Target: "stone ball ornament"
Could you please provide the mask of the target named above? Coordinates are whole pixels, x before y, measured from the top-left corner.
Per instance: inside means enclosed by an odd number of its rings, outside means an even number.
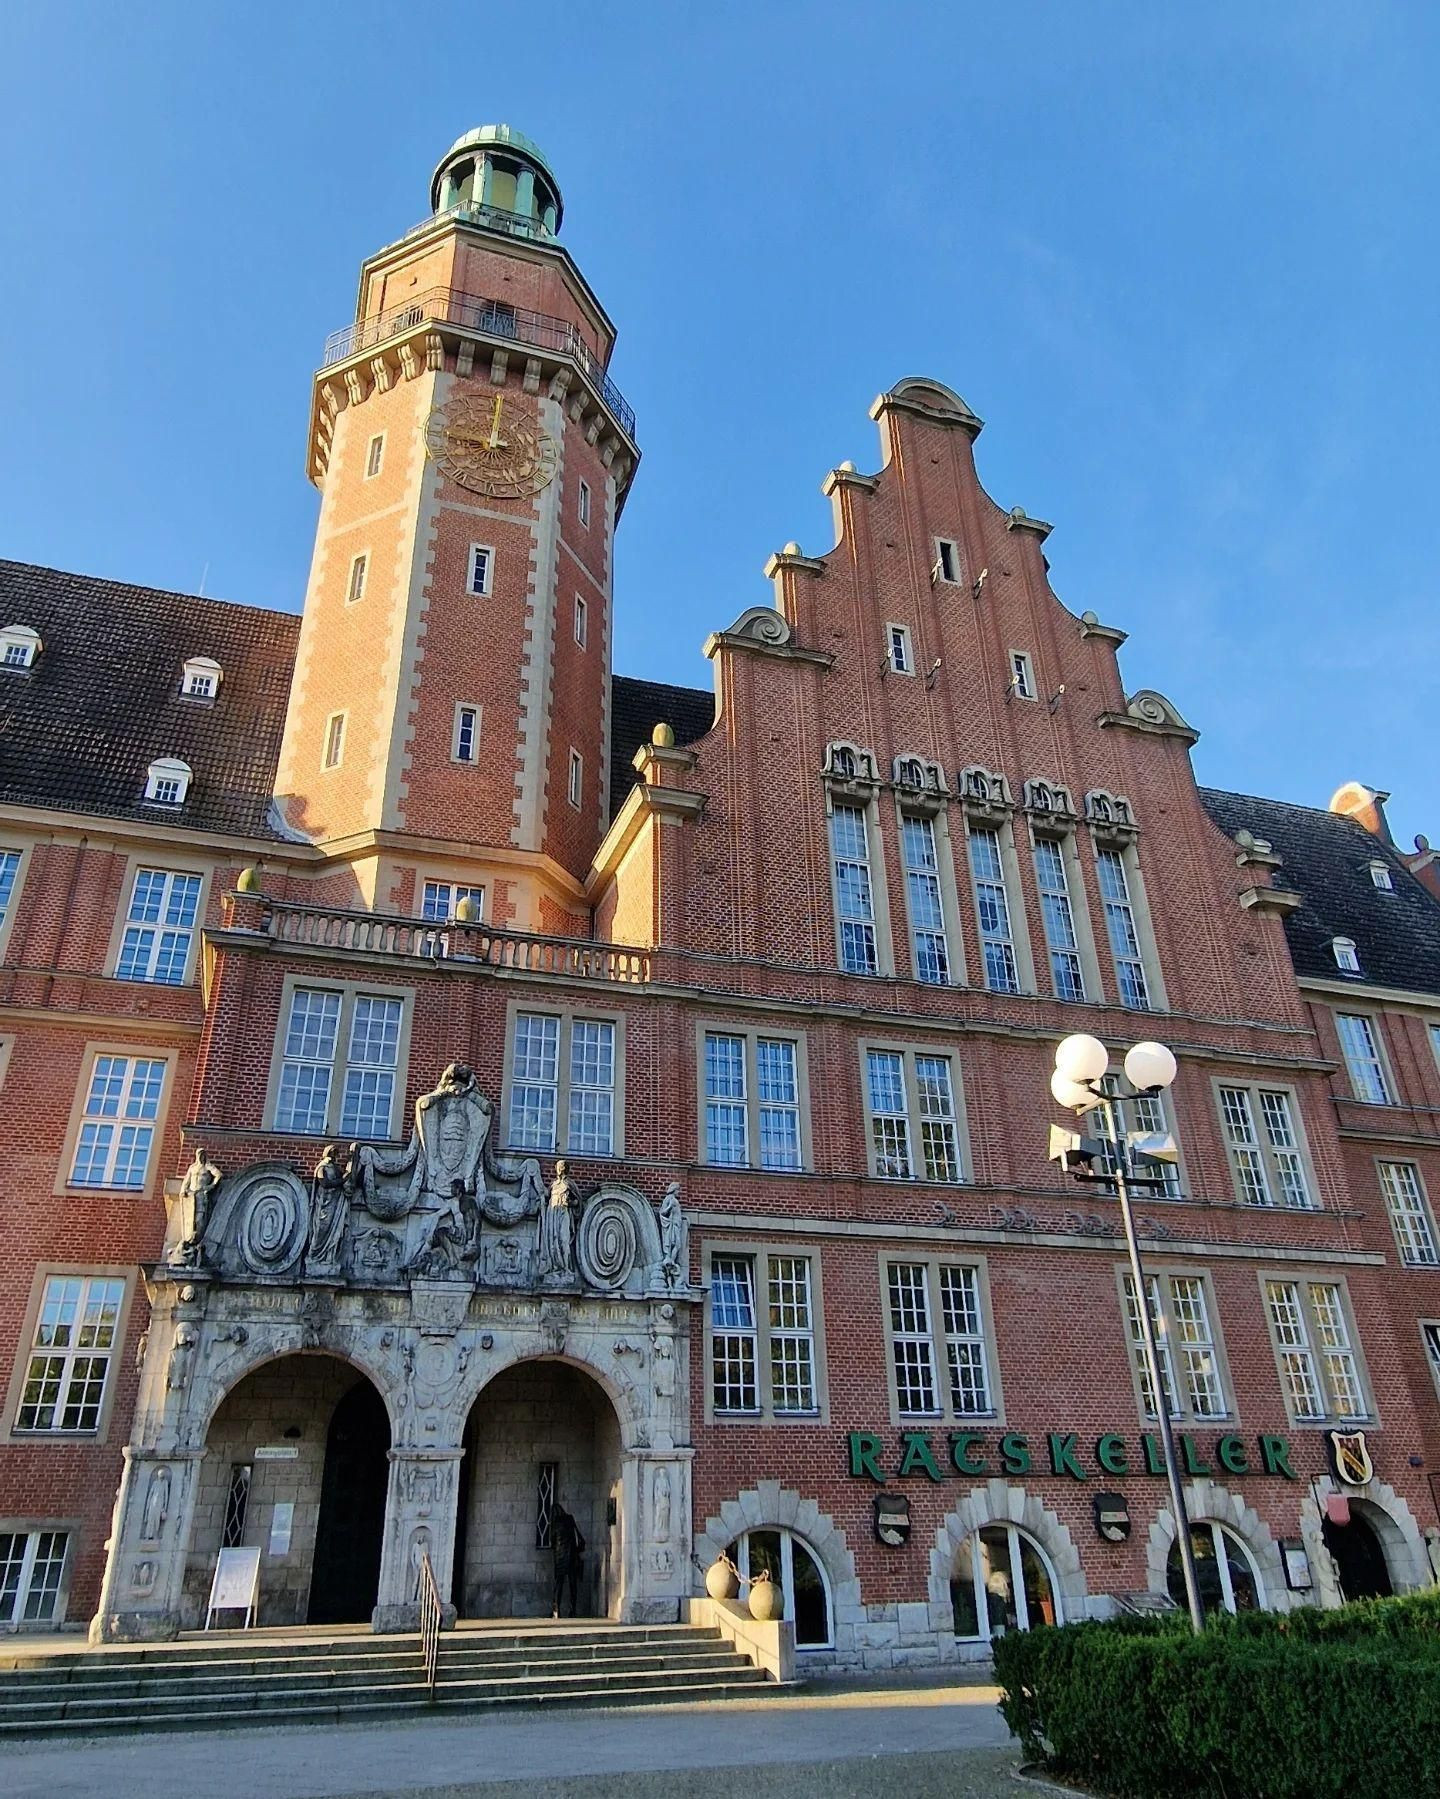
[[[258,866],[252,864],[245,867],[239,872],[236,881],[236,891],[243,894],[255,894],[261,892],[261,874]]]
[[[721,1557],[711,1564],[705,1574],[705,1587],[710,1598],[717,1601],[737,1598],[739,1590],[739,1580],[735,1567],[727,1558]]]
[[[752,1618],[759,1622],[771,1622],[782,1618],[784,1609],[784,1596],[782,1590],[767,1571],[763,1571],[751,1581],[748,1604]]]

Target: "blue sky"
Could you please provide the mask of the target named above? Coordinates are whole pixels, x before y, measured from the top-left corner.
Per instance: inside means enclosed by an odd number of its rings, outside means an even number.
[[[1202,780],[1321,805],[1345,778],[1390,787],[1397,839],[1440,829],[1435,757],[1440,431],[1436,218],[1440,10],[1421,4],[898,4],[403,6],[364,1],[0,5],[0,308],[8,352],[0,424],[0,555],[293,609],[301,601],[317,501],[301,472],[309,379],[326,334],[351,317],[359,260],[423,217],[434,160],[467,127],[504,119],[539,140],[562,179],[568,244],[621,328],[613,373],[637,411],[645,461],[617,540],[618,670],[708,685],[702,638],[769,594],[761,565],[787,539],[829,547],[823,473],[844,458],[875,466],[871,398],[907,373],[947,381],[989,422],[978,448],[981,477],[997,500],[1051,520],[1052,581],[1067,604],[1128,628],[1127,683],[1164,690],[1203,733],[1195,759]]]

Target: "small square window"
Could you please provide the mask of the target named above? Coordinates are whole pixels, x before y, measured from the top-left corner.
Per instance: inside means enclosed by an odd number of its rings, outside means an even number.
[[[951,540],[937,539],[937,557],[933,572],[935,579],[952,584],[958,581],[959,558],[956,544]]]
[[[371,479],[378,475],[382,467],[384,447],[384,434],[380,433],[371,437],[368,444],[364,478]]]
[[[481,721],[481,709],[477,704],[456,703],[452,750],[452,759],[458,763],[472,764],[477,763]]]
[[[582,479],[579,483],[578,502],[578,508],[579,522],[582,527],[589,527],[591,520],[591,490],[587,482]]]
[[[1337,938],[1332,940],[1332,948],[1337,967],[1340,971],[1350,973],[1360,973],[1361,969],[1357,951],[1354,942],[1347,938]]]
[[[494,553],[491,548],[480,545],[471,545],[467,584],[467,590],[471,595],[486,596],[492,592]]]
[[[576,595],[574,606],[574,640],[583,649],[587,642],[587,603],[582,596]]]
[[[582,806],[583,796],[583,758],[578,752],[571,748],[569,759],[568,786],[567,790],[570,803],[578,809]]]
[[[888,660],[890,668],[896,673],[909,675],[913,673],[913,664],[908,627],[892,624],[887,627],[888,639]]]
[[[1389,892],[1394,890],[1391,872],[1388,866],[1381,862],[1373,862],[1369,865],[1372,884],[1377,890]]]
[[[322,768],[329,770],[341,765],[343,754],[346,715],[342,712],[331,715],[327,722],[322,761]]]
[[[346,597],[346,604],[358,602],[364,594],[367,572],[368,556],[362,553],[353,558],[350,568]]]
[[[1011,674],[1010,685],[1016,697],[1032,701],[1036,696],[1036,691],[1030,658],[1027,653],[1018,651],[1011,654]]]

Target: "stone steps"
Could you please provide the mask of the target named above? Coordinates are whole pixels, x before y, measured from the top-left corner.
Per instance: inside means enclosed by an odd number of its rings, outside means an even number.
[[[308,1641],[298,1636],[265,1644],[194,1642],[72,1654],[7,1652],[0,1675],[0,1736],[76,1736],[123,1730],[211,1728],[278,1722],[330,1722],[363,1717],[529,1705],[615,1706],[709,1700],[750,1695],[771,1683],[716,1633],[684,1626],[617,1628],[448,1633],[442,1640],[434,1699],[426,1692],[418,1637],[360,1637]]]

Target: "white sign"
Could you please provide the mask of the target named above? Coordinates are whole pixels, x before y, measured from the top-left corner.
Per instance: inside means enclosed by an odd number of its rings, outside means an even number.
[[[271,1556],[283,1556],[290,1552],[295,1502],[278,1502],[273,1504],[268,1551]]]
[[[284,1444],[280,1445],[256,1446],[254,1453],[254,1460],[261,1461],[298,1460],[300,1451],[297,1445]]]
[[[259,1547],[240,1547],[221,1550],[218,1556],[208,1603],[205,1628],[209,1630],[214,1612],[240,1609],[246,1613],[245,1627],[254,1625],[258,1601],[258,1580],[261,1551]]]

